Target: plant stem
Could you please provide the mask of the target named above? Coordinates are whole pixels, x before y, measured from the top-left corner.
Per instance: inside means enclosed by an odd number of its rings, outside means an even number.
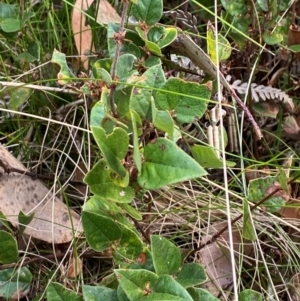
[[[119,32],[118,34],[115,34],[116,46],[115,56],[113,62],[112,69],[112,73],[111,75],[113,80],[117,79],[116,78],[116,72],[117,62],[120,55],[120,51],[123,41],[125,34],[124,30],[125,22],[127,14],[128,6],[128,1],[130,0],[123,0],[123,8],[122,12],[120,25]],[[111,112],[114,117],[118,117],[118,115],[115,109],[114,102],[114,92],[116,88],[116,84],[113,84],[110,88],[110,97],[109,95]]]

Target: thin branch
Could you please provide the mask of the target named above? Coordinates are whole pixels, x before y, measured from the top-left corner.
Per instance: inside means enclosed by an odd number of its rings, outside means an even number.
[[[195,249],[194,249],[188,254],[186,258],[187,258],[193,255],[205,247],[209,245],[214,243],[227,229],[228,231],[228,225],[226,225],[226,226],[216,233],[212,235],[211,239],[208,240]],[[250,207],[250,211],[252,212],[270,198],[277,193],[283,189],[279,187],[266,196],[254,205]],[[233,226],[236,222],[243,218],[244,214],[242,213],[234,219],[229,223]],[[287,184],[289,185],[295,182],[300,176],[300,174],[291,179]]]
[[[39,179],[39,180],[54,181],[57,179],[57,178],[58,177],[39,174],[25,170],[19,169],[12,167],[6,162],[0,158],[0,167],[2,167],[5,173],[9,174],[13,172],[16,173],[30,177],[34,180]],[[73,180],[59,179],[59,182],[63,183],[61,184],[67,183],[73,185],[82,185],[86,186],[86,184],[84,182],[76,180]]]
[[[17,263],[7,264],[0,265],[0,270],[11,269],[13,268],[26,266],[35,262],[46,261],[52,262],[50,261],[53,260],[57,258],[62,258],[66,255],[65,254],[60,252],[56,254],[49,254],[42,257],[37,257],[28,259],[21,263]]]
[[[116,44],[116,48],[115,55],[112,66],[112,72],[111,76],[114,81],[116,77],[116,71],[118,59],[120,55],[121,46],[123,42],[125,35],[124,29],[126,17],[127,16],[128,4],[129,0],[123,0],[123,7],[119,31],[115,36]],[[110,102],[110,106],[112,114],[115,118],[118,115],[115,109],[114,97],[114,93],[116,88],[116,84],[112,84],[110,88],[110,97],[109,95]]]

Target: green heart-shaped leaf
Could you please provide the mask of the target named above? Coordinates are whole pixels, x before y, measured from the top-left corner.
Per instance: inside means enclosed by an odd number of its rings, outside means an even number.
[[[112,170],[116,172],[119,176],[124,177],[126,176],[126,170],[121,163],[120,160],[124,158],[128,150],[129,143],[129,139],[128,135],[126,131],[120,128],[116,127],[110,135],[105,135],[105,131],[102,127],[92,126],[92,132],[97,144],[98,145],[107,161],[107,163]]]
[[[112,181],[111,176],[111,171],[107,164],[104,160],[100,160],[84,178],[84,182],[90,186],[91,192],[98,196],[107,200],[116,202],[121,203],[130,203],[135,195],[134,190],[130,187],[125,187],[129,184],[123,186],[119,185],[116,185],[115,181]]]
[[[157,189],[164,186],[202,176],[206,174],[206,172],[197,162],[181,149],[173,142],[164,138],[158,138],[154,143],[150,143],[145,147],[144,156],[144,162],[141,173],[138,178],[138,181],[141,186],[147,189]]]

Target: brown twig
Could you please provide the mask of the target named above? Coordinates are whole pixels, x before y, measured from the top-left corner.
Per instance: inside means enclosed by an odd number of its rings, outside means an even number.
[[[115,54],[112,65],[112,73],[111,75],[113,80],[117,79],[116,78],[116,72],[118,59],[120,55],[121,46],[123,42],[125,35],[124,27],[127,14],[129,0],[123,0],[123,7],[120,24],[119,32],[115,34],[114,38],[115,38],[116,43],[116,47]],[[118,117],[118,115],[115,109],[114,94],[116,88],[116,84],[112,84],[110,88],[110,93],[109,97],[110,103],[111,112],[113,116],[114,117]]]
[[[193,255],[205,247],[213,243],[227,230],[228,230],[228,225],[226,225],[226,226],[216,233],[212,235],[211,239],[208,240],[195,249],[194,249],[188,254],[186,258],[187,258]],[[257,203],[249,208],[251,212],[261,205],[270,198],[277,193],[283,189],[279,187],[266,196]],[[241,214],[231,221],[230,223],[232,226],[244,216],[244,215],[242,212]],[[300,177],[300,174],[298,175],[289,181],[288,180],[288,185],[293,183],[297,179]]]
[[[49,261],[53,260],[57,258],[61,258],[65,256],[65,254],[60,252],[56,253],[58,254],[49,254],[42,257],[37,257],[28,259],[23,261],[24,262],[16,263],[6,264],[0,265],[0,270],[10,269],[13,268],[26,266],[33,263],[41,261],[45,261],[45,260]]]
[[[236,93],[234,89],[233,89],[229,92],[231,92],[231,96],[234,98],[237,103],[241,108],[243,110],[249,121],[252,125],[255,133],[258,140],[260,140],[263,136],[258,125],[257,124],[252,114],[248,108],[244,103],[239,97]]]
[[[34,180],[39,179],[39,180],[54,181],[57,179],[55,176],[47,176],[40,174],[39,174],[25,170],[15,168],[10,166],[10,165],[0,158],[0,167],[2,167],[5,173],[9,174],[13,172],[16,173],[30,177]],[[82,185],[86,186],[85,182],[74,180],[59,179],[59,182],[63,183],[67,183],[73,185]]]
[[[150,244],[150,238],[149,234],[145,232],[141,225],[140,226],[139,222],[134,219],[132,219],[133,222],[135,226],[141,233],[147,243]]]

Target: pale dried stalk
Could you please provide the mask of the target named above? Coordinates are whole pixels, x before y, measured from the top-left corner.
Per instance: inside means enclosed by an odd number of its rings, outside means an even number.
[[[247,108],[243,102],[238,96],[233,88],[227,81],[223,75],[219,70],[216,65],[212,62],[210,58],[188,35],[183,32],[179,32],[178,36],[176,40],[172,45],[175,49],[183,55],[189,57],[194,64],[201,69],[206,73],[214,77],[215,78],[219,77],[221,83],[230,93],[235,100],[245,113],[253,127],[253,128],[258,139],[261,139],[263,136],[257,124],[248,108]]]

